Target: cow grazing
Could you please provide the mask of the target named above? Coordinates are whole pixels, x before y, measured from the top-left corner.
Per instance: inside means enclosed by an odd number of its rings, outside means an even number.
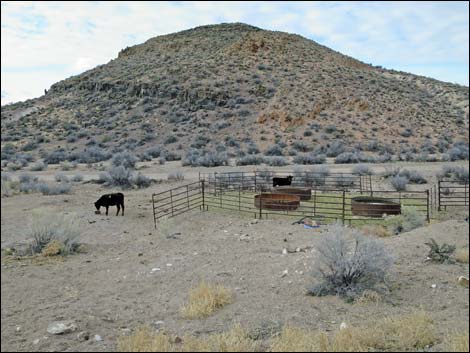
[[[289,175],[288,177],[274,177],[273,180],[273,187],[279,186],[290,185],[291,185],[293,177],[294,176]]]
[[[108,215],[108,210],[109,206],[117,206],[117,211],[116,216],[118,215],[121,207],[122,207],[122,216],[124,216],[124,195],[121,193],[116,193],[112,194],[106,194],[102,196],[94,203],[97,210],[95,213],[100,215],[100,207],[105,207],[106,209],[106,215]]]

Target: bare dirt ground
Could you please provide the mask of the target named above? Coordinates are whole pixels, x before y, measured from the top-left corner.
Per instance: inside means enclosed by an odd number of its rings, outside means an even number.
[[[318,298],[305,295],[313,280],[311,272],[314,256],[311,249],[327,227],[314,230],[291,224],[292,219],[255,221],[250,217],[242,218],[220,213],[193,211],[170,221],[166,230],[154,229],[150,194],[197,179],[198,170],[173,167],[167,164],[163,169],[153,166],[141,170],[145,175],[166,177],[168,172],[178,170],[185,172],[186,181],[178,183],[162,183],[147,189],[126,191],[126,216],[114,216],[116,208],[112,207],[108,216],[94,214],[93,203],[102,193],[114,191],[94,184],[74,184],[71,195],[43,196],[39,194],[17,195],[1,199],[1,248],[18,247],[27,242],[31,211],[40,208],[59,213],[74,213],[81,226],[81,242],[85,244],[85,252],[63,258],[54,258],[40,263],[23,259],[16,261],[2,252],[1,281],[1,351],[114,351],[118,337],[143,324],[154,326],[157,321],[164,321],[157,325],[180,336],[186,333],[201,334],[226,330],[237,322],[254,331],[272,327],[276,329],[287,323],[327,330],[336,330],[342,321],[355,325],[394,314],[406,313],[423,309],[431,315],[442,338],[448,332],[469,330],[469,291],[456,283],[458,276],[470,274],[468,264],[432,264],[424,261],[429,249],[423,244],[431,238],[462,247],[469,247],[469,224],[463,220],[464,211],[447,214],[446,221],[434,223],[411,232],[382,239],[395,258],[391,279],[392,290],[382,303],[350,304],[337,297]],[[188,296],[189,289],[202,279],[222,284],[234,292],[235,301],[206,319],[188,320],[183,318],[180,311]],[[80,329],[73,333],[55,336],[47,333],[47,325],[56,320],[74,320]],[[413,167],[430,176],[440,169],[440,165],[432,163]],[[76,338],[79,331],[88,331],[92,337],[84,342]],[[36,173],[43,179],[54,175],[57,169]],[[282,248],[294,249],[298,247],[304,251],[282,254]],[[429,349],[436,352],[443,349],[440,342]],[[331,166],[336,169],[350,170],[351,166]],[[96,341],[93,335],[101,335],[102,341]],[[86,168],[82,166],[80,172],[86,175]],[[78,171],[64,172],[71,176]],[[287,268],[289,274],[281,276]],[[99,174],[90,171],[89,176]]]

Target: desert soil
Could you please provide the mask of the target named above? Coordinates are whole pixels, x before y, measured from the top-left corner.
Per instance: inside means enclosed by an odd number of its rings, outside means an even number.
[[[94,214],[93,202],[102,194],[113,190],[87,183],[75,184],[70,195],[44,196],[39,194],[17,195],[1,199],[1,248],[22,248],[27,244],[31,212],[36,209],[46,209],[53,213],[73,213],[81,227],[81,242],[86,245],[84,252],[64,258],[54,258],[44,261],[16,260],[2,252],[1,281],[1,351],[111,351],[116,349],[117,338],[143,324],[156,325],[180,336],[186,333],[201,334],[226,330],[236,323],[258,332],[271,328],[276,329],[287,323],[326,330],[337,330],[341,321],[357,326],[390,315],[425,310],[433,318],[441,337],[450,332],[469,330],[469,291],[456,283],[458,276],[470,274],[468,264],[432,264],[425,261],[428,248],[423,244],[431,238],[462,247],[469,246],[469,227],[460,215],[458,219],[436,222],[411,232],[382,239],[395,260],[390,280],[392,290],[381,303],[350,304],[337,297],[316,298],[305,294],[314,280],[310,272],[315,257],[311,249],[327,229],[327,225],[315,230],[291,224],[291,219],[254,221],[251,217],[243,217],[220,213],[194,211],[167,222],[155,230],[151,208],[151,194],[194,180],[198,170],[189,170],[184,182],[159,184],[147,189],[126,191],[126,209],[124,217],[114,216],[116,208],[112,207],[108,216]],[[234,292],[234,302],[206,319],[186,320],[179,312],[187,299],[189,290],[202,279],[222,284]],[[73,320],[78,326],[78,332],[62,335],[49,335],[46,330],[49,324],[59,320]],[[146,176],[166,175],[172,166],[164,166],[163,171],[152,165],[141,170]],[[414,167],[431,175],[440,169],[440,165],[429,164],[427,168]],[[90,332],[90,340],[82,342],[76,338],[79,331]],[[283,248],[303,250],[299,252],[282,254]],[[57,171],[37,172],[44,179]],[[440,342],[430,350],[443,350]],[[102,341],[96,341],[93,335],[101,335]],[[78,171],[64,172],[71,176]],[[340,169],[346,166],[333,166]]]

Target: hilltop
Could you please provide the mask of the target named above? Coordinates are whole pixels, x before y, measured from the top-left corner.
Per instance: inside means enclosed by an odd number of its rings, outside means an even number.
[[[27,153],[50,162],[72,159],[94,161],[107,159],[114,153],[126,150],[146,158],[164,156],[167,160],[183,158],[193,149],[222,153],[235,157],[258,153],[272,155],[294,156],[309,153],[334,157],[345,152],[360,153],[371,158],[433,159],[428,155],[446,153],[445,158],[457,159],[468,158],[469,88],[424,77],[373,66],[344,55],[299,35],[264,30],[240,23],[205,26],[153,38],[144,43],[121,50],[116,58],[106,64],[56,83],[41,97],[1,107],[2,159],[20,153]]]

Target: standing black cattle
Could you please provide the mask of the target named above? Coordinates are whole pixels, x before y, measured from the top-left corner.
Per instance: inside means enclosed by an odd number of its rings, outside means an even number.
[[[287,185],[291,185],[293,177],[293,176],[289,175],[291,176],[285,177],[277,177],[273,178],[273,187]]]
[[[106,208],[106,215],[108,215],[108,210],[109,206],[117,206],[117,211],[116,216],[117,216],[119,212],[121,207],[122,207],[122,216],[124,216],[124,195],[121,193],[115,193],[113,194],[107,194],[100,197],[100,199],[95,202],[95,206],[97,210],[97,214],[101,213],[100,212],[100,207],[103,207],[102,206]]]

